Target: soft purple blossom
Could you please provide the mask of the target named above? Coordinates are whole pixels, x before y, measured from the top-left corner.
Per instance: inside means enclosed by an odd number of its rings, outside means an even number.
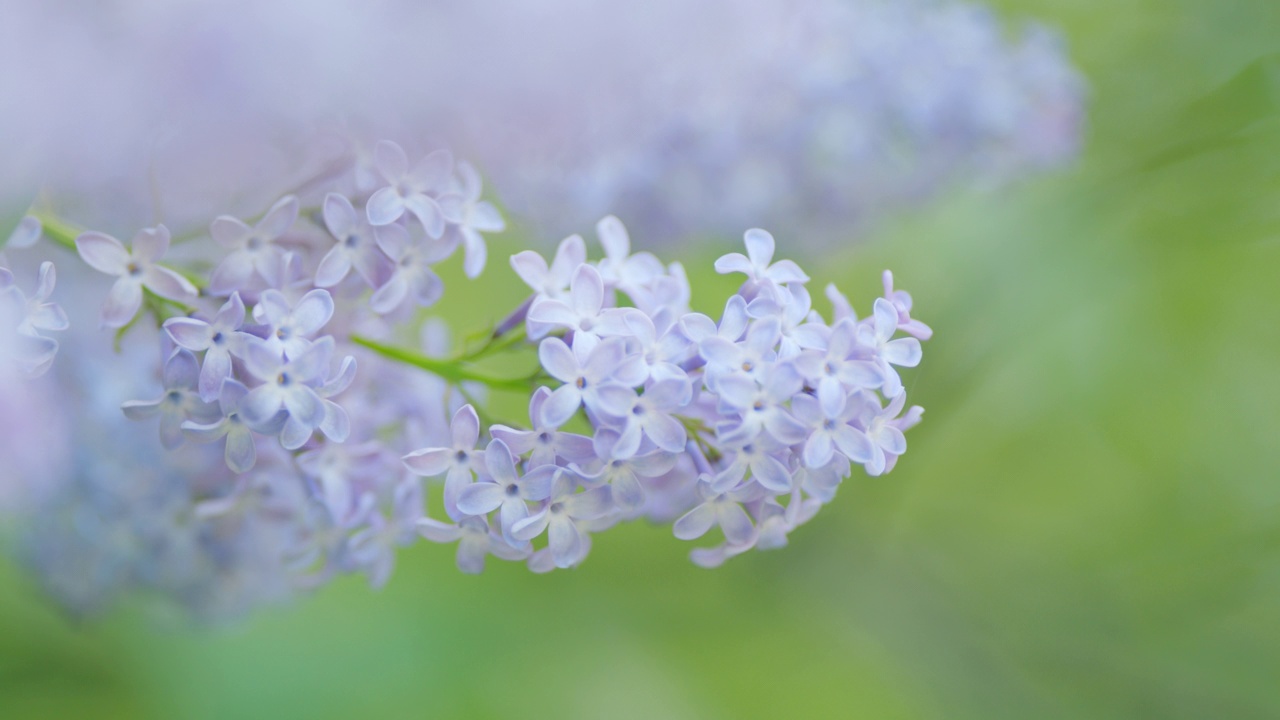
[[[240,355],[245,336],[239,332],[245,321],[245,307],[238,293],[234,293],[209,322],[192,317],[175,317],[165,321],[163,327],[177,345],[189,351],[204,353],[200,374],[199,387],[201,397],[207,401],[213,401],[223,389],[223,380],[232,377],[232,355]]]
[[[282,275],[285,250],[277,241],[289,231],[297,219],[299,212],[299,202],[295,196],[286,196],[275,203],[262,218],[251,227],[239,219],[226,215],[216,218],[210,226],[210,236],[228,252],[211,276],[209,284],[210,294],[225,295],[244,287],[255,274],[267,282],[273,282]]]
[[[202,401],[197,390],[199,373],[198,364],[193,354],[186,350],[180,349],[173,353],[164,366],[163,381],[164,393],[159,399],[152,401],[128,401],[122,405],[123,412],[130,420],[145,420],[159,415],[160,438],[165,448],[173,449],[181,445],[183,438],[182,425],[188,420],[204,423],[211,422],[219,416],[219,406]]]
[[[94,269],[117,278],[103,306],[101,320],[103,327],[120,328],[129,323],[141,307],[144,288],[162,297],[179,302],[190,303],[196,298],[198,291],[191,282],[172,270],[156,264],[169,250],[170,234],[166,226],[160,225],[154,228],[141,230],[134,238],[132,248],[126,249],[120,241],[104,233],[94,232],[82,233],[76,240],[77,249],[81,258]]]

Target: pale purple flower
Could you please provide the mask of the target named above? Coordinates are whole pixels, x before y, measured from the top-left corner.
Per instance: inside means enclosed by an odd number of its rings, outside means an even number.
[[[718,337],[730,343],[735,343],[741,339],[749,324],[750,318],[747,312],[747,303],[741,295],[735,294],[728,299],[720,321],[718,324],[709,317],[700,313],[688,313],[679,320],[679,327],[684,336],[694,343],[700,343],[713,336]]]
[[[648,294],[645,290],[654,280],[664,274],[665,269],[656,256],[646,252],[632,254],[630,239],[624,225],[617,217],[610,215],[600,220],[596,227],[598,237],[606,255],[599,263],[599,271],[605,285],[625,293],[634,299]]]
[[[829,328],[821,319],[813,314],[810,295],[802,284],[793,283],[778,291],[777,296],[760,295],[748,305],[747,310],[750,315],[757,318],[775,316],[779,320],[781,337],[778,353],[779,359],[785,360],[795,358],[804,350],[825,347]]]
[[[485,515],[499,509],[500,526],[504,537],[514,546],[522,544],[511,535],[514,524],[530,516],[527,501],[541,501],[550,497],[553,479],[562,471],[553,465],[544,465],[530,471],[522,476],[518,473],[509,448],[502,440],[495,439],[490,441],[485,450],[485,471],[480,480],[463,488],[458,497],[457,506],[460,511],[469,515]]]
[[[427,477],[446,475],[445,488],[445,508],[450,517],[457,519],[462,516],[457,507],[458,496],[464,487],[473,481],[473,472],[484,472],[484,453],[476,450],[480,432],[480,422],[475,409],[470,405],[465,405],[455,413],[450,425],[452,446],[445,448],[428,448],[416,451],[404,456],[403,463],[414,473]]]
[[[226,303],[222,306],[212,320],[208,322],[193,317],[177,317],[166,320],[163,327],[177,345],[193,352],[204,352],[198,390],[205,401],[214,401],[222,390],[223,380],[232,376],[232,356],[240,354],[245,335],[240,331],[245,319],[245,307],[238,293],[233,293]]]
[[[893,366],[914,367],[919,364],[922,352],[919,340],[914,337],[892,339],[898,328],[898,310],[891,302],[883,298],[878,298],[873,305],[873,316],[858,326],[857,335],[858,342],[871,349],[884,379],[882,390],[885,396],[891,398],[903,392],[902,381]]]
[[[772,235],[766,231],[754,227],[744,233],[744,240],[747,251],[747,256],[737,253],[728,253],[715,261],[715,269],[719,274],[743,273],[758,287],[768,288],[776,292],[782,284],[793,282],[806,282],[810,279],[793,261],[784,259],[774,263],[775,241]]]
[[[569,467],[582,478],[583,482],[589,486],[606,483],[612,488],[612,498],[621,510],[631,511],[641,508],[646,501],[646,493],[638,477],[655,478],[667,474],[675,466],[679,455],[659,449],[644,453],[619,456],[614,450],[618,443],[620,436],[616,430],[605,428],[598,431],[594,440],[594,446],[599,465],[597,470],[589,471],[575,463]]]
[[[768,317],[752,323],[747,330],[744,340],[738,344],[718,334],[707,337],[699,343],[699,352],[708,365],[708,385],[714,389],[720,378],[735,375],[757,378],[778,358],[775,348],[780,338],[780,323],[776,317]]]
[[[457,222],[462,219],[460,215],[446,218],[446,210],[438,200],[448,189],[453,169],[453,156],[446,150],[435,150],[411,169],[405,152],[397,143],[383,140],[375,148],[375,161],[378,172],[389,185],[380,189],[370,197],[366,210],[369,221],[373,226],[383,226],[396,222],[406,211],[414,215],[431,238],[439,238],[444,234],[446,221]],[[448,206],[458,207],[460,203],[452,202]]]
[[[832,327],[825,351],[810,350],[803,353],[795,359],[796,366],[808,381],[816,385],[818,397],[826,414],[833,417],[841,412],[848,394],[859,389],[872,389],[880,387],[885,382],[879,364],[866,360],[857,358],[857,326],[853,318],[846,318]]]
[[[251,227],[239,219],[226,215],[220,216],[211,223],[210,234],[215,241],[229,252],[212,274],[209,285],[210,294],[224,295],[243,288],[255,274],[270,284],[282,276],[285,251],[276,241],[289,231],[298,217],[299,203],[295,196],[286,196],[275,203],[260,220]]]
[[[742,504],[759,499],[761,494],[758,487],[750,485],[723,492],[714,491],[711,480],[704,476],[698,480],[697,488],[704,501],[674,522],[673,535],[682,540],[693,540],[703,536],[713,527],[718,525],[729,543],[739,545],[751,542],[756,530]]]
[[[58,341],[39,335],[40,331],[64,331],[69,325],[66,315],[58,305],[47,302],[56,284],[56,272],[52,263],[44,262],[41,266],[36,294],[29,298],[17,287],[9,270],[0,267],[0,377],[11,363],[23,377],[31,379],[45,374],[50,368],[59,348]]]
[[[790,492],[794,483],[793,473],[783,461],[789,454],[786,447],[769,436],[764,435],[756,439],[744,442],[728,443],[729,447],[723,448],[730,460],[720,471],[710,478],[711,488],[717,492],[724,492],[739,486],[746,477],[748,470],[755,483],[774,493]]]
[[[560,242],[550,266],[540,253],[530,250],[521,251],[510,258],[510,265],[519,277],[540,297],[562,300],[567,299],[569,294],[568,290],[576,269],[586,262],[586,251],[584,241],[580,235],[571,235]]]
[[[849,424],[862,410],[860,403],[849,401],[848,396],[841,396],[841,402],[836,412],[832,413],[826,404],[810,396],[801,394],[792,401],[791,409],[795,417],[811,431],[805,443],[802,454],[803,463],[811,469],[824,467],[830,463],[837,449],[850,461],[861,464],[870,462],[873,456],[872,443],[865,433]]]
[[[893,274],[890,270],[884,270],[882,276],[882,280],[884,291],[884,298],[890,301],[898,313],[898,329],[922,341],[927,341],[932,337],[933,331],[929,326],[917,320],[911,318],[910,313],[913,302],[911,295],[905,291],[895,290]]]
[[[390,518],[377,511],[370,514],[367,526],[353,533],[350,539],[349,560],[366,573],[370,584],[374,589],[383,587],[389,579],[394,567],[396,549],[411,544],[417,537],[417,531],[423,516],[423,497],[420,483],[409,478],[395,486]]]
[[[504,441],[512,452],[519,456],[529,455],[528,467],[534,468],[544,465],[554,465],[559,457],[573,463],[584,463],[595,456],[592,438],[577,434],[558,431],[559,426],[544,422],[542,408],[552,391],[545,387],[540,387],[532,394],[529,406],[529,414],[532,430],[520,430],[502,425],[495,425],[490,428],[492,437]]]
[[[459,240],[447,238],[449,246],[453,246],[460,242],[464,250],[464,273],[471,278],[479,277],[486,263],[487,247],[481,232],[502,232],[506,226],[504,219],[493,204],[481,200],[482,182],[479,174],[470,163],[459,162],[456,169],[460,178],[458,190],[460,194],[445,195],[439,199],[444,213],[448,219],[456,216],[456,220],[451,219],[446,231],[447,235],[457,233]],[[456,211],[452,207],[453,203],[459,206]]]
[[[805,434],[804,427],[790,415],[785,406],[803,389],[803,379],[792,363],[779,363],[770,367],[760,384],[743,374],[728,375],[719,379],[716,386],[722,405],[733,409],[739,414],[740,420],[721,432],[722,439],[732,442],[744,442],[752,440],[764,432],[784,444],[792,444],[803,440]]]
[[[571,329],[577,335],[592,335],[598,337],[612,335],[622,335],[628,332],[624,319],[626,310],[615,308],[604,309],[605,301],[605,286],[598,269],[588,264],[581,264],[576,269],[572,279],[568,302],[540,296],[528,310],[528,319],[535,322]]]
[[[484,516],[464,516],[455,524],[448,524],[429,518],[422,519],[418,525],[419,534],[431,541],[441,543],[458,541],[456,563],[459,570],[468,574],[477,574],[483,572],[486,556],[490,554],[505,560],[520,560],[530,556],[527,544],[517,548],[512,546],[500,535],[491,530]]]
[[[185,437],[191,441],[207,443],[225,439],[224,455],[227,467],[237,474],[248,472],[257,462],[257,453],[253,433],[241,414],[243,401],[249,391],[241,382],[229,377],[222,381],[217,403],[223,418],[215,422],[204,424],[191,421],[183,422],[180,427]],[[273,428],[259,426],[260,431],[271,434],[280,430],[283,424],[282,416]]]
[[[346,197],[336,193],[330,193],[325,197],[322,209],[325,226],[336,241],[333,247],[324,255],[316,271],[315,286],[326,288],[336,285],[346,278],[353,268],[368,285],[376,287],[382,282],[391,265],[377,243],[375,230],[363,213],[358,213]]]
[[[450,252],[450,248],[437,241],[428,240],[414,241],[406,229],[398,225],[388,225],[377,229],[377,243],[394,264],[388,281],[371,296],[370,303],[375,312],[386,314],[395,310],[408,298],[420,306],[431,306],[443,295],[443,283],[431,267],[446,258]]]
[[[632,344],[649,370],[649,377],[656,381],[671,379],[685,381],[688,388],[688,374],[680,365],[697,353],[692,343],[679,331],[675,314],[662,308],[654,317],[637,310],[627,312],[623,317],[629,331]]]
[[[324,383],[334,348],[334,338],[327,336],[316,341],[295,358],[284,358],[280,352],[265,341],[254,339],[245,342],[245,367],[249,374],[264,384],[254,387],[241,402],[241,415],[253,426],[268,423],[282,408],[289,414],[280,435],[282,447],[291,450],[301,447],[325,420],[326,409],[316,390]]]
[[[552,376],[564,384],[552,392],[542,407],[542,423],[557,427],[563,424],[584,404],[595,412],[599,388],[609,382],[634,387],[643,382],[648,370],[638,356],[627,356],[625,340],[616,338],[600,341],[589,335],[575,336],[573,349],[557,337],[546,338],[539,344],[539,358],[543,368]]]
[[[592,487],[581,492],[575,492],[574,483],[567,473],[560,473],[553,484],[552,494],[542,510],[514,524],[511,534],[519,541],[530,541],[546,531],[548,535],[548,544],[555,566],[561,568],[573,567],[583,560],[589,548],[589,542],[582,526],[586,522],[599,518],[613,509],[609,486]]]
[[[103,233],[87,231],[76,238],[76,246],[81,258],[95,270],[118,277],[103,306],[101,323],[104,327],[119,328],[128,324],[137,313],[141,305],[145,288],[164,298],[185,303],[193,302],[199,292],[191,282],[174,271],[156,264],[170,248],[170,233],[163,224],[154,228],[141,230],[134,238],[131,250],[126,248],[119,240]]]
[[[892,467],[887,459],[904,454],[908,445],[897,418],[905,406],[905,392],[892,397],[887,405],[882,408],[878,399],[874,396],[867,394],[862,395],[857,421],[865,430],[866,436],[871,440],[871,457],[864,465],[869,475],[876,476],[881,475]],[[920,410],[907,420],[911,424],[918,421]]]
[[[688,382],[676,379],[668,379],[653,383],[646,388],[644,393],[639,395],[629,387],[615,384],[606,384],[600,387],[598,395],[600,412],[611,417],[610,424],[619,430],[620,436],[612,451],[611,458],[624,459],[633,455],[640,449],[642,437],[646,437],[658,447],[669,452],[683,451],[687,437],[684,426],[671,415],[689,399]]]
[[[274,350],[282,351],[287,359],[301,356],[311,345],[311,337],[328,323],[334,312],[334,301],[329,292],[323,289],[311,290],[295,303],[291,304],[281,291],[270,289],[263,292],[253,312],[254,319],[268,330],[266,342]]]
[[[183,443],[182,424],[189,419],[202,423],[214,422],[220,415],[218,405],[207,403],[201,399],[197,390],[199,371],[195,356],[187,350],[179,349],[172,354],[164,366],[163,377],[164,394],[155,401],[130,401],[123,403],[122,410],[130,420],[144,420],[158,415],[161,442],[166,449],[174,449]]]

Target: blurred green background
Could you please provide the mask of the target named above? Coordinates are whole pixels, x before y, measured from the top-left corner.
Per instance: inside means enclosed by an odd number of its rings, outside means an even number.
[[[1053,2],[995,2],[1004,13],[1059,24],[1092,86],[1088,150],[1073,170],[993,195],[961,192],[882,227],[866,242],[818,257],[788,246],[786,228],[773,228],[783,247],[823,283],[836,279],[865,313],[887,266],[916,297],[918,314],[938,331],[907,387],[928,413],[909,437],[911,451],[889,477],[849,479],[834,503],[779,552],[748,554],[713,572],[692,567],[669,530],[635,524],[602,534],[581,569],[542,576],[496,561],[480,578],[457,574],[450,548],[421,543],[404,552],[389,588],[372,593],[360,577],[347,578],[293,607],[268,609],[229,627],[194,629],[127,607],[102,620],[77,625],[56,612],[15,565],[0,560],[0,718],[452,717],[1247,718],[1280,718],[1280,55],[1280,2],[1141,0]],[[473,285],[453,276],[443,313],[471,328],[487,319],[466,308],[505,308],[521,294],[503,262]],[[716,312],[731,284],[708,276],[726,242],[661,251],[691,269],[697,307]],[[491,253],[499,259],[520,245],[510,233]]]

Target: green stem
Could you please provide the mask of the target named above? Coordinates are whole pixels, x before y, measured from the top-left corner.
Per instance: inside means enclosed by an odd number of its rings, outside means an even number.
[[[84,230],[54,215],[44,212],[32,211],[31,215],[35,217],[41,222],[43,235],[69,251],[78,253],[75,240]]]
[[[438,359],[407,349],[386,344],[360,336],[352,336],[352,341],[387,358],[415,366],[428,371],[455,385],[464,382],[477,382],[495,389],[516,390],[527,391],[540,374],[517,378],[501,378],[492,376],[456,361]]]

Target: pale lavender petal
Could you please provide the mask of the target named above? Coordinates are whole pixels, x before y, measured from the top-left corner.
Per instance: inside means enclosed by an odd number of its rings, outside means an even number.
[[[505,497],[504,487],[498,484],[486,482],[478,482],[467,486],[462,489],[458,497],[457,508],[468,515],[485,515],[501,506]]]
[[[752,476],[758,483],[767,489],[776,493],[788,492],[791,488],[792,480],[791,474],[781,462],[772,456],[764,455],[754,460],[751,465]]]
[[[394,188],[386,187],[379,190],[372,195],[366,205],[366,215],[371,225],[382,226],[389,225],[397,220],[404,214],[405,204],[403,200],[397,193]]]
[[[821,468],[829,463],[834,453],[834,447],[830,434],[823,432],[815,432],[810,436],[803,449],[803,460],[805,465],[810,468]]]
[[[284,235],[292,226],[296,220],[299,213],[299,202],[295,196],[290,195],[280,199],[271,207],[263,218],[256,224],[256,228],[267,238],[273,239]]]
[[[851,461],[859,464],[870,462],[876,450],[866,434],[848,425],[841,425],[834,431],[833,438],[837,448]]]
[[[541,298],[533,303],[527,314],[528,319],[536,322],[573,327],[578,325],[578,315],[566,304],[558,300]]]
[[[127,277],[121,277],[113,285],[104,303],[101,316],[101,323],[104,327],[113,328],[121,328],[128,324],[137,313],[141,305],[143,296],[141,284],[135,280]]]
[[[432,238],[440,238],[443,234],[446,222],[443,212],[437,202],[431,198],[420,194],[416,194],[404,199],[403,206],[416,217],[422,225],[428,236]],[[372,207],[372,199],[369,206]]]
[[[217,243],[229,249],[239,246],[241,242],[253,232],[250,227],[238,219],[233,217],[224,215],[214,219],[210,226],[210,235]]]
[[[532,289],[537,292],[543,291],[545,282],[548,276],[549,272],[545,259],[538,253],[530,250],[526,250],[513,255],[510,259],[510,265],[519,277]]]
[[[342,281],[350,272],[352,265],[351,255],[340,245],[336,245],[328,251],[321,261],[316,272],[315,283],[318,287],[325,288],[331,287]]]
[[[445,473],[454,462],[454,451],[447,448],[432,448],[417,451],[404,456],[402,460],[405,466],[413,472],[421,476],[432,477]]]
[[[375,145],[374,154],[375,165],[382,176],[389,182],[396,182],[408,173],[409,163],[406,153],[398,144],[387,140],[382,140]]]
[[[552,377],[567,383],[576,380],[580,372],[577,361],[572,351],[562,339],[552,337],[543,340],[539,346],[539,360],[541,365]],[[556,427],[560,423],[554,423]]]
[[[120,276],[128,274],[129,254],[120,241],[113,237],[99,232],[86,232],[76,238],[76,247],[81,258],[94,269],[107,274]]]
[[[334,300],[328,291],[321,289],[317,289],[309,292],[300,299],[292,314],[300,333],[304,335],[311,335],[328,323],[334,312]]]
[[[714,264],[714,268],[718,274],[722,274],[741,273],[750,275],[754,273],[754,269],[749,259],[740,253],[735,252],[724,255],[717,259]]]
[[[376,291],[370,298],[370,306],[376,313],[383,314],[391,312],[402,304],[409,291],[409,286],[408,282],[402,273],[395,273],[389,281]]]
[[[682,424],[668,415],[655,415],[649,418],[645,426],[645,432],[658,447],[673,453],[683,451],[686,441],[686,432]]]
[[[204,356],[199,379],[199,392],[202,399],[206,401],[213,401],[222,393],[223,380],[232,376],[232,362],[229,354],[225,351],[211,350]]]
[[[758,228],[751,228],[744,235],[744,242],[750,261],[755,267],[766,268],[771,263],[775,250],[775,240],[769,232]]]
[[[132,246],[132,255],[139,260],[149,263],[157,261],[167,253],[170,243],[170,233],[164,225],[158,225],[157,227],[144,229],[138,232],[133,239]]]
[[[251,433],[246,429],[240,428],[227,433],[224,457],[229,469],[238,474],[247,472],[253,468],[256,463],[256,447]]]
[[[716,522],[716,510],[709,504],[704,503],[694,508],[675,521],[673,525],[673,533],[676,538],[683,540],[693,540],[705,535]]]
[[[754,528],[748,516],[741,506],[736,503],[723,503],[716,509],[716,516],[727,541],[732,544],[739,545],[750,542],[754,533]]]
[[[4,244],[15,249],[27,248],[33,246],[40,238],[42,234],[42,224],[39,219],[32,216],[24,216]]]
[[[603,281],[598,271],[592,265],[584,264],[579,266],[575,272],[571,287],[571,297],[573,308],[577,315],[581,317],[589,317],[597,315],[603,306],[604,296],[604,288]]]
[[[552,392],[542,407],[542,423],[546,426],[558,427],[568,421],[577,411],[582,401],[582,395],[578,388],[571,384],[566,384]]]
[[[143,283],[151,290],[161,297],[177,301],[190,301],[195,299],[198,294],[198,290],[189,280],[172,270],[158,265],[152,265],[145,270],[143,276]]]
[[[883,356],[886,361],[892,364],[904,367],[914,367],[918,365],[922,356],[920,341],[914,337],[907,337],[890,341],[883,347]]]
[[[328,193],[324,199],[322,211],[325,224],[330,233],[341,242],[356,231],[359,226],[358,216],[350,201],[343,195],[336,193]]]

